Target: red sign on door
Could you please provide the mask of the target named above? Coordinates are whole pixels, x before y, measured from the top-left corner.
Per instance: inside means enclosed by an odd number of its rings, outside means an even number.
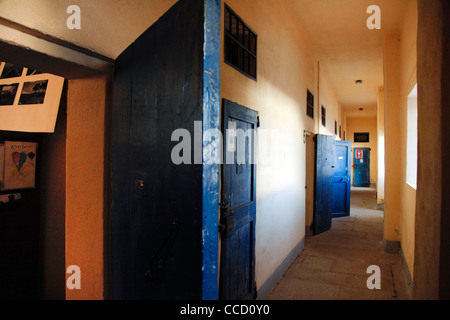
[[[363,159],[363,150],[356,150],[356,154],[355,158],[359,160],[362,159]]]

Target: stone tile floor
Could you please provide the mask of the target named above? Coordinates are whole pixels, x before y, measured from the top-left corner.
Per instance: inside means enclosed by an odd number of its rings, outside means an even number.
[[[383,249],[383,212],[376,210],[376,190],[367,188],[353,188],[352,192],[351,217],[333,219],[332,230],[317,236],[306,238],[304,249],[287,271],[269,296],[267,300],[407,300],[408,298],[401,256],[385,253]],[[378,265],[381,270],[381,290],[368,290],[366,283],[368,278],[371,274],[366,274],[367,268],[372,265]]]

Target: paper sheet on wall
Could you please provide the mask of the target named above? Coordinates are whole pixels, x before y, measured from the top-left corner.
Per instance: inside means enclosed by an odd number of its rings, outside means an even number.
[[[0,79],[0,130],[9,131],[28,132],[51,133],[55,132],[54,131],[59,107],[64,83],[64,78],[48,74],[36,74],[38,75],[23,76],[12,78]]]
[[[3,190],[14,190],[31,188],[35,188],[36,157],[36,154],[38,143],[22,142],[17,142],[5,141],[4,148],[4,171]]]

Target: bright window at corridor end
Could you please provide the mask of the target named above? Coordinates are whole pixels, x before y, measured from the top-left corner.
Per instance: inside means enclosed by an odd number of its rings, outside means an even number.
[[[417,164],[418,137],[417,130],[418,124],[417,101],[417,84],[408,96],[407,113],[407,162],[406,183],[415,189],[417,189]]]

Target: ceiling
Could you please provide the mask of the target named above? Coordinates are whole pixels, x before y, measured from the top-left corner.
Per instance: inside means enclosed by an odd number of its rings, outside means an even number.
[[[342,106],[350,111],[363,107],[368,111],[376,114],[377,93],[378,87],[383,85],[383,41],[385,33],[398,31],[402,25],[404,8],[409,0],[377,0],[376,4],[381,7],[382,30],[369,30],[366,26],[366,22],[370,15],[366,13],[368,7],[375,3],[370,0],[282,0],[297,21],[307,33],[321,65],[336,89]],[[178,0],[57,0],[0,0],[0,16],[7,19],[61,39],[69,41],[113,59],[117,58],[130,44]],[[81,7],[81,30],[69,30],[66,26],[66,21],[69,16],[66,12],[67,7],[74,4]],[[355,81],[360,79],[364,81],[362,86],[356,86]]]
[[[0,17],[13,21],[30,28],[35,29],[57,38],[71,42],[112,59],[116,58],[178,0],[44,0],[0,0]],[[81,30],[68,30],[66,22],[70,15],[66,12],[69,5],[79,5],[81,12]]]
[[[363,106],[366,115],[376,115],[377,97],[378,87],[383,86],[383,43],[386,32],[398,32],[402,26],[403,22],[404,12],[407,2],[412,0],[379,0],[375,1],[367,0],[282,0],[297,17],[299,23],[308,34],[316,53],[316,55],[330,80],[336,89],[342,106],[348,110],[349,115],[362,114],[359,110]],[[366,25],[367,19],[372,15],[367,13],[367,8],[375,3],[381,10],[381,30],[369,30]],[[357,86],[355,80],[363,80],[363,85]]]

